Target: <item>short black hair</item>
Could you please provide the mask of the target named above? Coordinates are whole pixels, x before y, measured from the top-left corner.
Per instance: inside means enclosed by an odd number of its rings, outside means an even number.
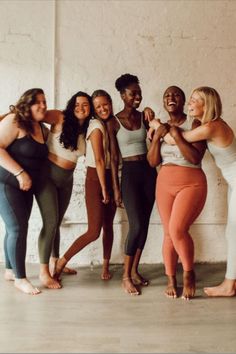
[[[137,76],[126,73],[126,74],[121,75],[115,82],[115,86],[117,90],[121,93],[130,85],[133,84],[139,84],[139,80]]]
[[[167,90],[171,88],[175,88],[175,89],[179,90],[182,96],[184,103],[184,105],[186,101],[186,97],[184,91],[179,87],[175,85],[171,85],[173,86],[170,86],[164,91],[163,98]]]

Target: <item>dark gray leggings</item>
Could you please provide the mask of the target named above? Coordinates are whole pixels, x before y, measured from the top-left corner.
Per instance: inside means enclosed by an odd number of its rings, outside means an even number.
[[[48,264],[50,256],[51,255],[58,258],[60,249],[60,226],[64,215],[68,207],[72,192],[73,182],[73,174],[74,170],[66,170],[48,161],[45,165],[43,169],[42,177],[39,184],[39,188],[36,190],[35,195],[40,211],[42,218],[43,225],[40,233],[38,242],[40,263],[43,264]]]
[[[5,265],[7,269],[12,269],[15,275],[15,277],[21,279],[26,277],[25,263],[26,251],[26,244],[28,228],[28,223],[32,208],[33,198],[33,194],[32,190],[28,191],[28,192],[20,190],[18,182],[12,174],[0,167],[0,214],[4,222],[6,232],[4,240]]]
[[[150,217],[155,199],[155,188],[157,172],[155,168],[151,168],[146,160],[142,161],[123,161],[121,180],[122,197],[127,214],[129,225],[129,229],[125,244],[125,254],[133,257],[138,249],[143,249],[146,241],[148,230]]]

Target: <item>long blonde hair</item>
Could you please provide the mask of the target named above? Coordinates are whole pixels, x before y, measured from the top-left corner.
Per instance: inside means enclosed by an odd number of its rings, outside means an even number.
[[[220,96],[217,91],[213,88],[205,86],[200,87],[196,88],[192,91],[191,97],[193,93],[198,93],[202,100],[203,100],[205,109],[204,112],[201,122],[203,124],[221,117],[222,111],[222,104]]]

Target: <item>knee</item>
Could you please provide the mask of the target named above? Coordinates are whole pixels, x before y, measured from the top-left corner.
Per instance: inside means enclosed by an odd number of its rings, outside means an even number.
[[[103,225],[103,234],[106,235],[111,235],[109,234],[113,233],[113,224],[108,225],[107,223],[104,227]]]
[[[140,234],[141,234],[143,229],[141,223],[139,222],[135,223],[131,223],[129,226],[129,234],[132,239],[138,239]]]
[[[99,238],[101,230],[101,228],[89,228],[87,232],[87,236],[90,241],[91,242],[95,241]]]
[[[55,235],[57,231],[58,227],[60,227],[57,222],[47,221],[48,222],[44,222],[40,233],[41,237],[43,235]]]
[[[170,225],[169,230],[170,237],[172,240],[181,241],[185,236],[187,232],[188,234],[188,229],[186,229],[182,226],[178,225]]]
[[[12,238],[17,238],[22,236],[23,235],[27,235],[28,229],[28,222],[24,222],[20,223],[12,224],[7,230],[8,236],[10,236]]]

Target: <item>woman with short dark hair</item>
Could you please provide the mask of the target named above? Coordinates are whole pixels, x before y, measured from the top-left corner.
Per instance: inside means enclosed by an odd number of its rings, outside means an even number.
[[[113,179],[113,183],[116,205],[121,206],[122,199],[128,216],[129,229],[125,244],[124,271],[122,281],[122,285],[126,292],[132,295],[136,295],[140,294],[139,285],[148,285],[148,280],[144,279],[138,271],[139,263],[148,233],[149,221],[154,202],[155,196],[156,169],[149,166],[146,157],[147,153],[146,136],[147,138],[146,123],[143,113],[137,110],[142,100],[142,94],[138,77],[130,74],[124,74],[116,80],[115,85],[120,94],[124,104],[124,108],[108,122],[108,126],[111,148],[111,164]],[[121,185],[119,184],[118,173],[119,157],[121,154],[122,161]]]

